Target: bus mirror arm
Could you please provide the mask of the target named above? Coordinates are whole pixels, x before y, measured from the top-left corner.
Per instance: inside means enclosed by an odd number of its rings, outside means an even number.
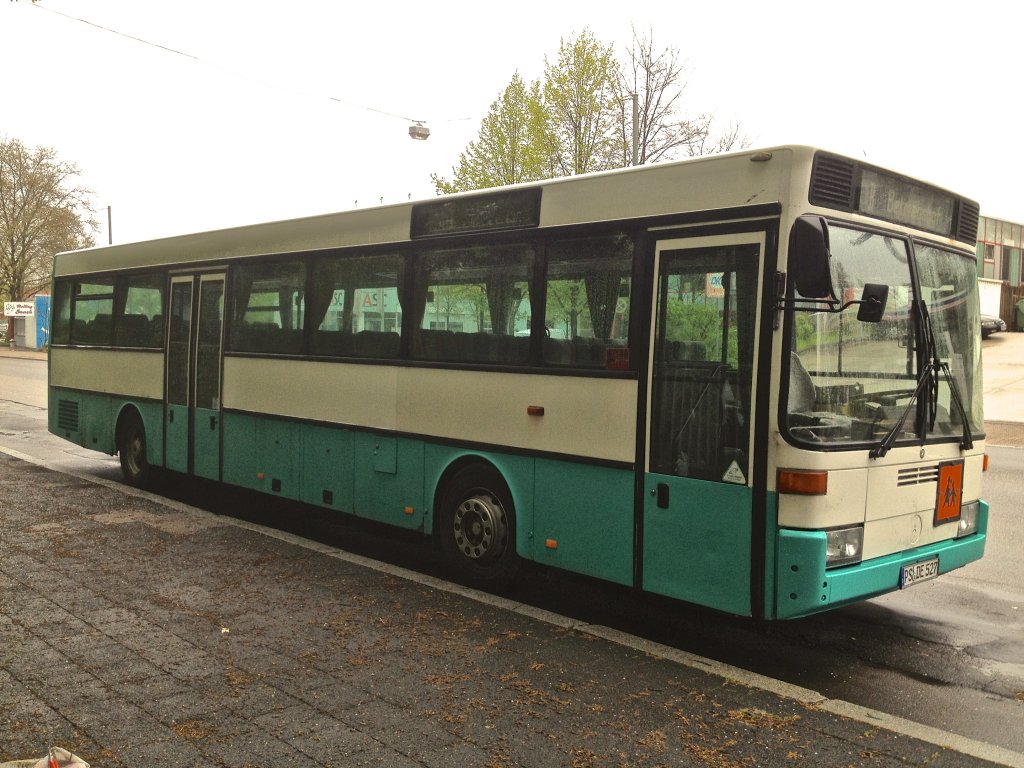
[[[787,298],[779,295],[777,299],[776,310],[781,311],[787,309],[796,312],[823,312],[831,314],[841,313],[850,307],[855,305],[859,306],[857,319],[863,322],[876,323],[880,322],[886,308],[889,286],[882,284],[873,284],[869,283],[864,286],[861,299],[844,302],[817,299]],[[784,282],[784,273],[776,273],[782,276]]]

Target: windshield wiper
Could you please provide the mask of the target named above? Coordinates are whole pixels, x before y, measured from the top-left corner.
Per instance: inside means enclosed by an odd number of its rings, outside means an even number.
[[[907,417],[927,386],[931,397],[927,399],[921,398],[928,406],[928,424],[921,424],[920,430],[922,442],[929,431],[933,430],[937,412],[937,399],[938,377],[940,362],[937,355],[935,342],[926,305],[920,298],[914,304],[923,342],[922,368],[916,387],[908,404],[898,420],[882,439],[878,445],[869,452],[869,458],[883,458],[891,448],[904,425]]]
[[[961,421],[962,430],[961,449],[968,450],[973,448],[972,430],[961,396],[948,364],[940,360],[929,313],[925,304],[921,302],[920,309],[923,319],[923,325],[927,346],[926,351],[931,367],[935,374],[931,396],[929,419],[926,433],[922,435],[922,439],[927,436],[927,432],[934,430],[937,411],[938,395],[938,374],[940,370],[945,376],[952,402],[956,408]]]
[[[940,360],[934,335],[926,305],[923,301],[918,301],[917,305],[925,348],[924,362],[917,386],[912,395],[910,401],[898,420],[886,434],[877,446],[869,452],[870,459],[884,457],[892,447],[918,397],[927,385],[929,389],[927,402],[927,423],[922,425],[921,436],[922,442],[934,428],[937,416],[939,373],[944,373],[953,402],[961,419],[962,429],[961,450],[968,450],[973,448],[972,432],[965,408],[957,386],[947,363]]]
[[[914,408],[919,396],[926,386],[932,385],[936,380],[936,371],[933,367],[933,360],[929,359],[924,365],[916,387],[911,396],[910,400],[899,418],[882,439],[877,446],[869,450],[869,457],[873,459],[884,457],[891,448],[895,441],[897,436],[902,430],[908,415]]]
[[[956,407],[961,421],[962,429],[961,450],[967,450],[974,449],[971,425],[957,385],[949,367],[948,363],[942,362],[941,367],[946,379],[950,392],[952,401]]]

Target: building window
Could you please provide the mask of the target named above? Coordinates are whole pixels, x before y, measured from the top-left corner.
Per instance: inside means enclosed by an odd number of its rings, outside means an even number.
[[[993,244],[983,244],[983,263],[982,276],[985,278],[994,278],[995,270],[995,249]]]

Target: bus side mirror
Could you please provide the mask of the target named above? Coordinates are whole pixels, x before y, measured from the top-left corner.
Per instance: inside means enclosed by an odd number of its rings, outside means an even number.
[[[880,322],[885,311],[889,289],[889,285],[866,283],[864,287],[859,305],[857,319],[862,322],[875,323]]]
[[[830,255],[827,223],[822,217],[815,215],[803,215],[796,220],[791,231],[789,247],[789,271],[795,282],[796,289],[803,298],[836,301],[830,268]]]

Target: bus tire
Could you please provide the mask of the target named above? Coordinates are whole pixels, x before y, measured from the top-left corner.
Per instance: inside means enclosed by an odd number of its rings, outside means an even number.
[[[514,580],[520,566],[515,545],[515,514],[511,494],[502,476],[490,465],[475,464],[460,469],[447,483],[440,498],[438,535],[441,549],[447,562],[461,576],[480,584],[506,584]]]
[[[136,487],[145,487],[150,481],[152,474],[152,470],[147,458],[147,445],[145,429],[141,419],[137,413],[132,412],[126,416],[118,428],[117,443],[122,475],[127,484]]]

